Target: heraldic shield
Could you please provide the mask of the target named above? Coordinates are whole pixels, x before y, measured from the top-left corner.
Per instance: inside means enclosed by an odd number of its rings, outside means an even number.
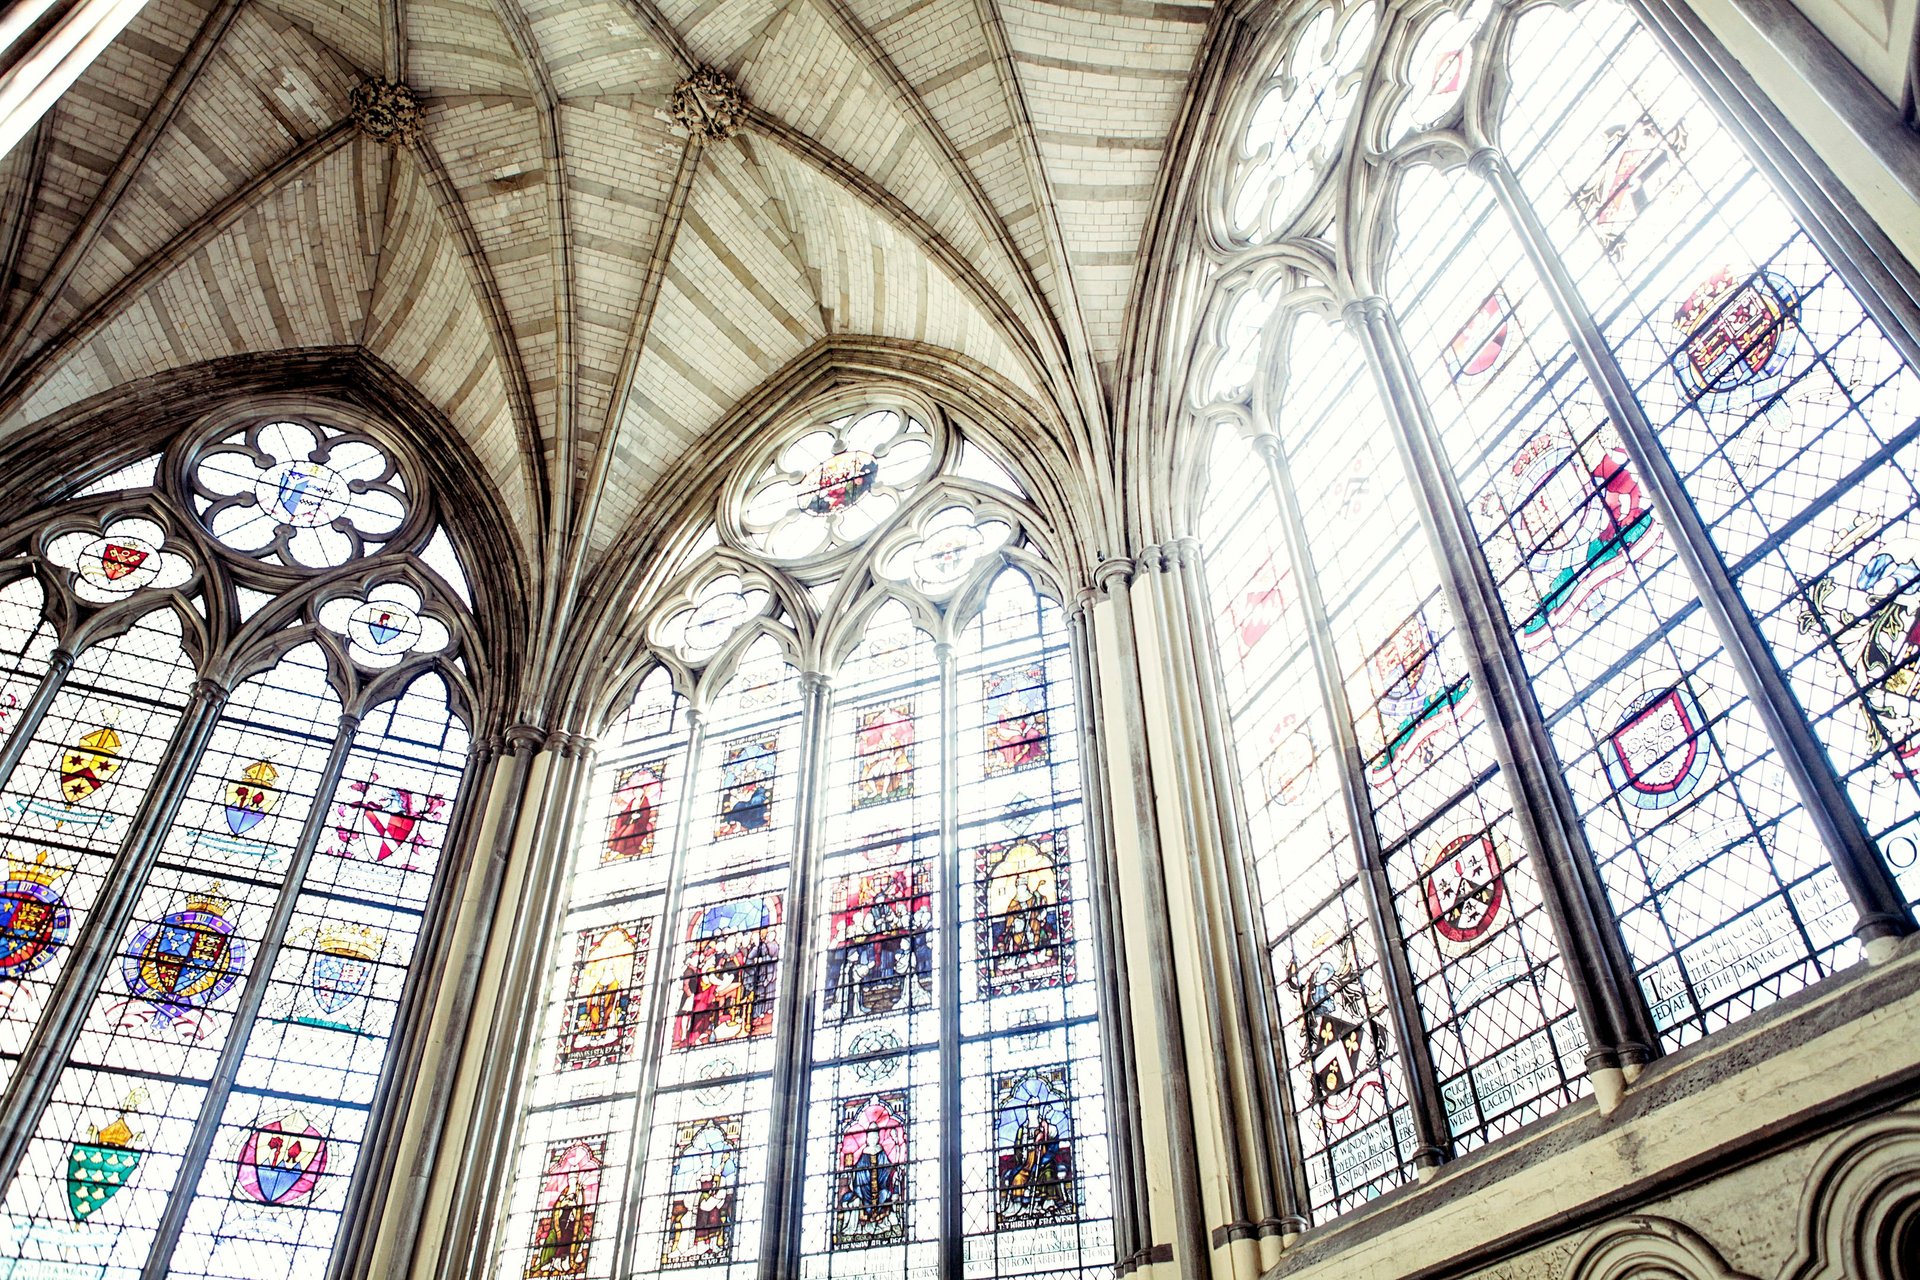
[[[256,1127],[245,1139],[236,1158],[236,1186],[244,1195],[266,1205],[288,1206],[310,1196],[327,1167],[328,1147],[325,1137],[297,1112]]]
[[[105,1127],[95,1130],[91,1141],[76,1142],[69,1151],[66,1184],[69,1210],[76,1222],[82,1223],[124,1187],[146,1154],[132,1145],[140,1135],[133,1133],[123,1113]]]

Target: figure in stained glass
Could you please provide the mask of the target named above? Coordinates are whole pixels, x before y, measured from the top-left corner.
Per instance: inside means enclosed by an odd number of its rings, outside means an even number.
[[[597,1067],[626,1061],[631,1054],[640,1013],[639,1001],[652,935],[652,922],[644,921],[584,930],[577,935],[558,1062],[562,1070]]]
[[[1463,679],[1450,685],[1446,680],[1436,651],[1437,643],[1423,616],[1417,613],[1399,626],[1370,661],[1380,691],[1377,707],[1384,748],[1370,766],[1375,775],[1396,773],[1412,763],[1429,764],[1434,741],[1448,723],[1447,711],[1470,696],[1470,681]]]
[[[1823,660],[1842,669],[1863,693],[1850,702],[1869,749],[1891,746],[1885,764],[1897,778],[1914,777],[1920,750],[1920,612],[1915,603],[1920,588],[1920,540],[1908,535],[1904,521],[1882,531],[1886,519],[1875,513],[1863,517],[1826,548],[1831,567],[1806,591],[1807,604],[1797,619],[1799,630],[1832,638],[1818,650]]]
[[[1510,914],[1504,869],[1493,831],[1485,830],[1445,840],[1429,859],[1422,875],[1423,893],[1433,933],[1443,955],[1460,956],[1472,951],[1504,925]]]
[[[9,879],[0,884],[0,979],[19,979],[52,961],[67,939],[70,926],[70,911],[61,893],[54,887],[71,869],[51,863],[49,852],[44,850],[30,863],[8,856]]]
[[[1615,711],[1615,723],[1602,745],[1603,761],[1610,786],[1626,805],[1651,817],[1683,803],[1695,793],[1713,765],[1713,752],[1707,736],[1707,717],[1684,678],[1674,671],[1641,686]]]
[[[1354,1117],[1368,1093],[1382,1090],[1377,1069],[1384,1037],[1376,1012],[1377,1002],[1351,951],[1351,940],[1319,939],[1316,943],[1320,950],[1304,973],[1298,960],[1289,962],[1285,983],[1299,1001],[1303,1067],[1309,1079],[1313,1104],[1327,1123],[1340,1124]]]
[[[1064,833],[1050,832],[982,846],[977,855],[979,934],[983,989],[991,996],[1062,986],[1073,980],[1071,907]]]
[[[187,894],[185,905],[136,930],[122,956],[122,976],[133,998],[123,1006],[123,1020],[134,1025],[148,1024],[157,1029],[171,1028],[181,1035],[198,1040],[210,1031],[203,1020],[204,1010],[233,987],[245,965],[246,943],[236,936],[228,914],[232,905],[212,890]]]
[[[996,1160],[995,1219],[1000,1230],[1071,1219],[1078,1213],[1068,1075],[1065,1065],[999,1074],[994,1079],[992,1119]]]
[[[675,1127],[660,1264],[663,1269],[722,1263],[730,1259],[735,1244],[742,1116],[730,1115],[683,1123]]]
[[[914,792],[914,751],[916,724],[912,701],[904,701],[861,710],[857,716],[855,734],[856,772],[853,801],[855,807],[866,807],[912,796]]]
[[[862,1247],[899,1242],[906,1237],[908,1139],[908,1101],[905,1091],[891,1091],[837,1101],[836,1174],[833,1181],[832,1244],[834,1248]]]
[[[545,1153],[524,1271],[527,1280],[544,1280],[584,1276],[587,1272],[599,1200],[607,1139],[604,1135],[549,1143]]]
[[[646,857],[655,851],[661,807],[667,773],[667,761],[663,758],[633,766],[617,774],[613,796],[613,813],[606,842],[601,854],[602,865]]]
[[[359,925],[330,921],[316,929],[307,968],[307,991],[313,1003],[313,1011],[297,1014],[294,1020],[305,1024],[352,1032],[361,1029],[347,1017],[347,1011],[368,993],[385,938],[378,932]]]
[[[1796,328],[1799,300],[1791,284],[1778,274],[1762,271],[1740,276],[1724,265],[1699,282],[1675,308],[1672,323],[1682,342],[1674,364],[1684,388],[1693,397],[1715,396],[1744,387],[1753,392],[1765,391],[1784,370]]]
[[[721,780],[715,840],[768,829],[772,821],[773,795],[779,744],[777,735],[770,734],[732,742],[723,747],[721,766]]]
[[[673,1024],[673,1048],[688,1049],[767,1034],[773,1023],[783,895],[771,894],[695,908],[687,915],[685,963],[679,980],[678,1005]]]
[[[285,1207],[310,1199],[327,1166],[329,1149],[326,1137],[297,1111],[256,1126],[244,1139],[235,1160],[235,1185],[242,1195],[266,1205]]]
[[[1628,125],[1612,125],[1605,130],[1606,153],[1590,180],[1575,193],[1572,201],[1584,216],[1610,258],[1617,260],[1622,256],[1628,229],[1676,177],[1687,141],[1683,124],[1664,131],[1645,113]]]
[[[1048,724],[1045,669],[1037,664],[989,673],[983,679],[985,707],[985,747],[982,766],[985,776],[999,776],[1046,764],[1048,757]]]
[[[418,870],[414,859],[427,849],[428,826],[445,806],[445,798],[382,783],[376,770],[365,780],[348,785],[351,798],[335,804],[336,854],[341,857],[394,866],[401,870]]]
[[[1507,515],[1539,601],[1518,627],[1521,641],[1533,648],[1545,643],[1555,625],[1576,614],[1597,612],[1612,597],[1606,588],[1626,574],[1629,565],[1658,541],[1659,532],[1651,509],[1622,449],[1596,441],[1578,449],[1563,430],[1555,428],[1538,432],[1521,445],[1480,504],[1489,516]]]
[[[124,1108],[110,1124],[89,1129],[90,1139],[73,1143],[68,1154],[66,1189],[69,1210],[76,1223],[84,1223],[123,1188],[139,1166],[146,1152],[135,1145],[143,1135],[132,1130]],[[144,1098],[143,1092],[128,1101],[127,1110],[136,1107]]]
[[[933,870],[930,862],[924,859],[863,870],[834,880],[829,893],[828,951],[826,985],[826,1016],[834,1022],[887,1013],[906,1007],[921,1007],[932,999],[933,967],[930,937]],[[897,845],[885,852],[901,853]]]

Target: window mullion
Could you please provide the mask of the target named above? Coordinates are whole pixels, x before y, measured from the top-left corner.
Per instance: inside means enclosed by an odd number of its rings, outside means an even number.
[[[956,1280],[964,1273],[964,1219],[962,1211],[962,1117],[959,1001],[962,862],[959,847],[959,694],[957,662],[952,642],[943,640],[935,646],[939,674],[940,774],[940,940],[942,961],[940,979],[941,1142],[940,1157],[941,1199],[940,1276]]]
[[[1784,676],[1712,542],[1710,534],[1603,335],[1502,154],[1485,147],[1473,155],[1469,166],[1486,181],[1510,220],[1549,297],[1594,388],[1610,416],[1721,641],[1773,743],[1797,795],[1820,831],[1838,878],[1857,911],[1854,934],[1869,947],[1912,932],[1915,924],[1901,893],[1844,792]]]
[[[203,678],[194,686],[193,699],[169,743],[167,754],[132,823],[133,836],[114,860],[93,909],[74,944],[70,960],[47,1001],[47,1010],[20,1056],[18,1068],[0,1110],[0,1189],[10,1186],[32,1140],[34,1129],[70,1056],[107,969],[119,958],[121,940],[148,876],[220,716],[229,691],[215,681]]]
[[[1467,509],[1439,444],[1428,406],[1384,300],[1374,296],[1348,305],[1347,315],[1368,360],[1426,532],[1442,571],[1447,597],[1464,630],[1462,649],[1488,708],[1487,722],[1497,761],[1513,782],[1514,810],[1539,868],[1543,902],[1567,956],[1566,976],[1588,1040],[1587,1072],[1606,1111],[1617,1105],[1625,1067],[1636,1068],[1654,1053],[1659,1040],[1610,916],[1578,812],[1551,744]]]
[[[353,743],[360,717],[349,714],[341,716],[336,739],[314,793],[315,799],[283,879],[273,911],[264,927],[249,977],[233,1015],[227,1038],[210,1078],[191,1135],[182,1152],[174,1181],[142,1272],[143,1280],[161,1280],[166,1275],[180,1231],[193,1202],[202,1169],[214,1142],[236,1074],[292,920],[306,874],[314,856]]]
[[[1294,568],[1316,679],[1334,740],[1337,771],[1356,851],[1359,874],[1381,964],[1386,968],[1390,986],[1389,1010],[1406,1075],[1416,1147],[1412,1159],[1417,1169],[1433,1169],[1450,1157],[1452,1146],[1449,1125],[1420,1015],[1418,997],[1386,874],[1383,852],[1366,789],[1362,759],[1326,609],[1309,554],[1306,531],[1278,437],[1263,433],[1254,442],[1264,461],[1288,556]]]
[[[816,672],[802,672],[801,756],[794,846],[789,867],[786,916],[788,939],[776,1002],[777,1016],[761,1247],[758,1268],[762,1280],[782,1280],[798,1274],[805,1183],[798,1174],[806,1133],[813,1035],[812,1002],[807,984],[813,965],[817,925],[813,891],[819,878],[824,815],[821,807],[832,696],[827,676]]]
[[[0,748],[0,787],[9,780],[35,734],[47,711],[62,688],[75,660],[73,653],[61,647],[53,653],[35,695],[17,717],[11,734]]]
[[[682,771],[682,799],[677,807],[659,925],[652,945],[647,977],[648,991],[645,1013],[640,1023],[643,1058],[637,1075],[640,1082],[627,1151],[627,1169],[614,1225],[612,1276],[622,1277],[638,1269],[633,1257],[639,1232],[643,1182],[661,1061],[669,998],[675,979],[670,968],[674,953],[672,923],[681,911],[700,764],[706,740],[706,718],[704,712],[689,708],[685,713],[689,725],[687,750]]]

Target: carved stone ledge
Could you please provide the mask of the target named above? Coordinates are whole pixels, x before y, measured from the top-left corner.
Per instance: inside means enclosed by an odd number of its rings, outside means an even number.
[[[394,147],[411,145],[418,137],[423,115],[422,103],[412,89],[403,83],[381,80],[367,80],[355,85],[350,92],[349,101],[354,122],[360,130],[375,141]]]
[[[679,83],[672,92],[668,108],[673,123],[688,132],[690,136],[707,141],[721,141],[731,137],[740,128],[745,116],[745,105],[737,86],[730,77],[712,67],[700,67]]]

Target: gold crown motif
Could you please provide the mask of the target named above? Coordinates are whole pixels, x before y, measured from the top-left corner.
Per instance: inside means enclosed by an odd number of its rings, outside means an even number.
[[[379,955],[382,940],[379,934],[367,927],[329,922],[316,932],[315,942],[319,950],[327,953],[371,961]]]
[[[9,879],[49,886],[67,874],[70,868],[50,862],[50,852],[42,849],[31,863],[8,854]]]
[[[224,917],[232,906],[232,902],[219,893],[220,885],[216,883],[205,890],[189,892],[184,910]]]

